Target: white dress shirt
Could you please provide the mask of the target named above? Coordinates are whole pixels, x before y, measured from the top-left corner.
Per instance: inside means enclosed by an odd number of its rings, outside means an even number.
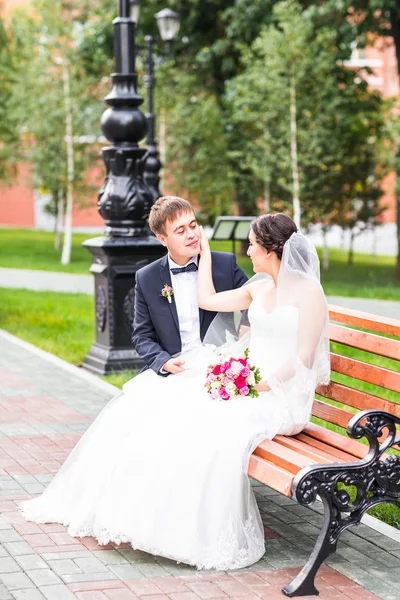
[[[201,345],[199,312],[198,301],[198,272],[186,272],[175,275],[171,272],[171,282],[174,293],[172,297],[172,302],[175,302],[177,311],[182,347],[181,351],[185,352]],[[175,263],[168,254],[169,269],[182,267]],[[198,256],[191,258],[185,266],[193,262],[198,265]]]

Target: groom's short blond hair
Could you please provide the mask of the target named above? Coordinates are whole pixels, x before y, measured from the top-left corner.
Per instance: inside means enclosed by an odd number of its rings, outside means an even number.
[[[181,213],[193,212],[194,214],[193,208],[189,202],[182,198],[174,196],[163,196],[158,199],[152,207],[149,216],[149,226],[151,230],[155,235],[160,234],[165,235],[166,231],[165,226],[168,221],[173,222]]]

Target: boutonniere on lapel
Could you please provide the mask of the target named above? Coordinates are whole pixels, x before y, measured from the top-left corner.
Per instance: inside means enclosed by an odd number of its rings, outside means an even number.
[[[172,295],[174,294],[174,290],[173,289],[170,285],[166,284],[165,284],[161,291],[161,295],[166,298],[170,304],[172,301]]]

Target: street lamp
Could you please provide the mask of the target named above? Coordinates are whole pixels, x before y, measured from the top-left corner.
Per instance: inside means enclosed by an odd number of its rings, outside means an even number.
[[[105,374],[127,368],[132,369],[141,368],[143,362],[132,347],[131,339],[134,310],[134,288],[136,271],[164,255],[166,250],[151,233],[148,227],[147,218],[154,200],[150,189],[142,177],[147,150],[137,145],[147,134],[147,120],[139,108],[144,99],[137,93],[137,76],[135,72],[135,23],[132,16],[138,20],[139,6],[129,0],[117,0],[118,15],[114,22],[114,39],[115,71],[112,75],[113,88],[105,99],[109,107],[103,114],[101,124],[103,134],[112,144],[102,149],[101,154],[107,170],[106,178],[98,196],[98,209],[106,224],[106,236],[87,240],[83,245],[93,254],[93,263],[90,269],[95,278],[96,339],[82,365],[97,374]]]
[[[148,152],[145,164],[144,173],[144,179],[152,191],[154,202],[161,196],[159,186],[160,178],[159,173],[162,167],[157,146],[156,133],[155,134],[156,126],[154,110],[154,88],[155,84],[154,57],[153,58],[155,39],[150,35],[145,36],[146,48],[146,56],[145,61],[146,73],[144,78],[144,82],[147,89],[147,108],[146,115],[148,127],[148,131],[146,139],[146,147]],[[161,38],[165,43],[167,56],[170,55],[172,44],[179,31],[180,25],[180,14],[167,8],[162,10],[155,15]],[[140,0],[131,0],[131,7],[140,5]],[[137,20],[139,17],[139,12],[137,8]]]
[[[168,8],[165,8],[157,13],[156,16],[157,23],[161,39],[165,42],[167,51],[167,56],[170,54],[172,43],[178,34],[180,27],[180,17],[179,13],[175,12]]]
[[[130,0],[130,17],[135,24],[137,24],[139,20],[140,10],[140,0]]]

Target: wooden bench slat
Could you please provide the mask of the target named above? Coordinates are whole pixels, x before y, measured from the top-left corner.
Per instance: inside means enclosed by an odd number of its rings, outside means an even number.
[[[319,400],[314,400],[312,412],[313,415],[330,423],[346,428],[349,421],[354,415],[354,413],[345,410]]]
[[[295,474],[304,467],[309,465],[311,463],[316,463],[317,461],[292,450],[278,443],[274,440],[265,440],[259,444],[255,451],[254,451],[256,455],[290,472]]]
[[[322,442],[352,455],[356,458],[363,458],[367,455],[369,447],[356,440],[346,437],[339,433],[326,429],[326,428],[310,422],[304,429],[300,435],[306,434],[318,442]]]
[[[394,402],[380,398],[366,392],[363,392],[335,382],[330,382],[329,386],[319,386],[316,391],[320,395],[351,407],[361,410],[371,409],[384,410],[400,418],[400,404],[395,404]]]
[[[370,364],[347,357],[342,356],[337,354],[331,353],[331,368],[332,370],[346,375],[393,391],[400,392],[400,374],[385,368]]]
[[[287,471],[276,465],[267,462],[258,456],[251,454],[249,463],[248,474],[255,479],[265,484],[286,496],[291,497],[292,495],[292,485],[294,477],[294,474]]]
[[[304,443],[322,451],[326,450],[327,452],[329,451],[331,455],[334,459],[332,462],[353,462],[357,458],[353,455],[333,447],[328,443],[318,440],[312,437],[307,434],[302,432],[303,433],[298,434],[297,438]]]
[[[400,337],[400,320],[374,315],[355,310],[334,305],[328,305],[330,320],[363,328],[373,331]]]
[[[345,453],[327,444],[323,444],[321,441],[314,445],[314,439],[302,434],[298,434],[294,437],[284,436],[277,436],[273,439],[287,447],[299,452],[305,456],[308,456],[317,463],[321,464],[324,463],[328,464],[334,462],[343,461],[347,462],[354,460],[354,456]]]
[[[339,343],[385,357],[397,360],[400,360],[400,341],[357,330],[330,323],[330,340]]]

